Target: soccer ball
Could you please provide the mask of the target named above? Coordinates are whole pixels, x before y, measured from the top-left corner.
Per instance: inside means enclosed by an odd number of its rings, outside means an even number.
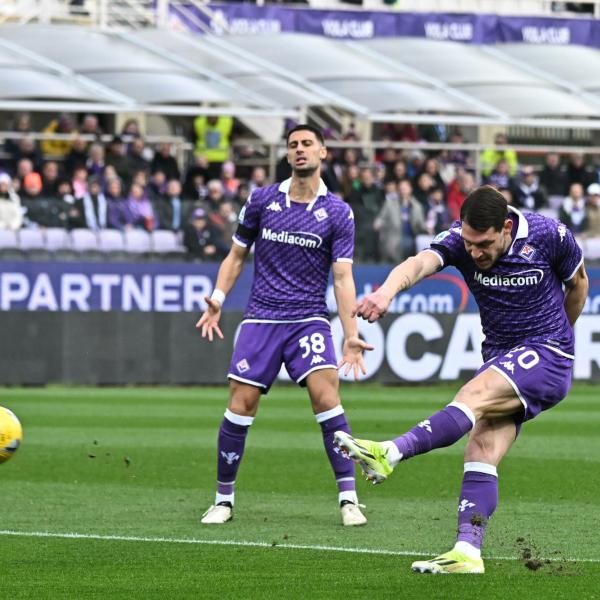
[[[18,448],[22,440],[23,435],[21,423],[13,412],[6,408],[0,406],[0,464],[5,462],[11,458]]]

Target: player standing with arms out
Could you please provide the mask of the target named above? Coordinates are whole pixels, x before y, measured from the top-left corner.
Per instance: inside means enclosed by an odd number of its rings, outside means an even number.
[[[230,398],[219,432],[217,454],[217,490],[215,504],[203,514],[202,523],[215,524],[229,521],[233,514],[235,478],[243,455],[247,432],[256,414],[261,394],[267,392],[284,363],[293,380],[307,387],[315,417],[321,428],[326,451],[337,481],[342,522],[346,526],[364,525],[366,520],[359,507],[355,489],[354,464],[332,443],[335,430],[350,431],[340,402],[338,368],[344,365],[346,374],[353,368],[355,378],[365,371],[362,352],[372,348],[358,337],[356,320],[352,313],[356,300],[352,268],[354,241],[354,223],[352,211],[346,203],[329,192],[320,178],[320,166],[327,153],[321,131],[308,125],[298,125],[287,133],[287,158],[292,168],[292,177],[282,183],[255,190],[242,210],[231,250],[220,266],[214,292],[207,300],[208,308],[196,325],[211,342],[215,334],[223,338],[219,325],[222,304],[238,278],[251,246],[255,244],[255,268],[253,285],[229,368]],[[329,316],[325,299],[330,268],[333,270],[334,291],[344,334],[343,357],[338,366],[329,323]]]
[[[492,187],[483,186],[470,193],[461,209],[461,218],[447,231],[437,235],[428,249],[398,265],[379,289],[362,300],[354,312],[370,322],[382,318],[395,294],[410,287],[449,264],[460,270],[478,305],[484,334],[483,353],[484,363],[472,380],[461,388],[451,403],[398,438],[381,443],[355,439],[345,432],[336,432],[335,439],[342,450],[359,462],[366,475],[376,483],[384,481],[400,461],[453,444],[468,433],[469,437],[465,450],[464,475],[458,508],[458,536],[454,549],[433,559],[413,562],[412,569],[417,572],[444,573],[484,573],[480,550],[487,522],[495,510],[498,499],[497,467],[513,443],[523,423],[555,405],[565,397],[571,384],[574,346],[573,327],[583,308],[589,288],[581,251],[564,224],[537,214],[523,214],[508,206],[503,196]]]

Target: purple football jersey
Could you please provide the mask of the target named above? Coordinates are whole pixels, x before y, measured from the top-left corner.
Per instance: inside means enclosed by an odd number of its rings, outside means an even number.
[[[571,233],[565,225],[556,220],[534,213],[523,214],[511,207],[509,215],[513,222],[513,243],[507,251],[490,270],[479,270],[465,248],[461,233],[461,221],[456,221],[450,229],[437,235],[432,242],[431,248],[439,257],[443,267],[453,265],[460,270],[478,305],[485,339],[483,343],[483,358],[487,360],[526,342],[535,342],[543,344],[559,353],[573,355],[574,347],[573,332],[564,309],[564,295],[562,284],[573,277],[583,261],[582,252]]]
[[[325,298],[330,268],[333,262],[352,262],[354,246],[354,225],[353,214],[349,206],[342,200],[330,193],[321,181],[316,199],[307,204],[291,201],[288,194],[291,178],[282,183],[255,190],[244,206],[239,218],[240,224],[233,238],[233,242],[248,248],[255,243],[254,280],[244,319],[275,320],[295,320],[318,316],[329,317]]]

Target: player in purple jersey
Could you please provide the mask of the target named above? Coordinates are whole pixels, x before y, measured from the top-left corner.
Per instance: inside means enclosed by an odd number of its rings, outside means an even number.
[[[358,338],[356,318],[351,314],[356,300],[352,268],[354,240],[354,223],[352,211],[346,203],[329,192],[320,178],[320,166],[327,153],[321,131],[307,125],[300,125],[287,132],[287,158],[292,168],[292,177],[282,183],[254,190],[239,216],[239,224],[230,253],[221,264],[212,296],[206,299],[208,307],[196,325],[211,342],[216,335],[223,339],[219,324],[223,302],[238,278],[251,246],[255,246],[254,281],[229,368],[230,398],[219,432],[217,454],[217,490],[215,504],[203,514],[202,523],[219,524],[231,520],[233,512],[235,479],[244,451],[246,436],[256,414],[261,393],[267,393],[283,363],[292,379],[307,387],[315,417],[321,428],[326,451],[337,482],[339,503],[343,524],[347,526],[363,525],[367,522],[360,509],[355,489],[354,464],[332,443],[335,430],[350,431],[339,397],[338,369],[345,365],[345,375],[352,370],[356,379],[365,370],[362,353],[373,348]],[[338,365],[331,334],[325,297],[331,268],[333,272],[334,292],[344,333],[343,356]]]
[[[398,265],[378,290],[366,297],[357,305],[355,313],[372,323],[384,315],[394,295],[413,286],[424,278],[449,265],[459,268],[478,304],[485,338],[483,349],[484,363],[473,379],[461,388],[451,403],[398,438],[381,443],[355,439],[346,432],[335,432],[335,439],[341,449],[359,463],[369,479],[376,483],[385,480],[400,461],[452,444],[469,434],[464,457],[464,476],[458,507],[458,541],[452,550],[433,559],[413,562],[412,569],[417,572],[440,573],[484,573],[480,551],[487,523],[496,508],[498,497],[497,467],[515,440],[522,423],[556,404],[566,396],[571,383],[573,359],[573,326],[581,312],[588,292],[588,283],[581,251],[567,228],[559,222],[533,213],[523,214],[508,206],[503,196],[492,187],[483,186],[470,193],[461,210],[461,218],[447,231],[437,235],[428,249]]]

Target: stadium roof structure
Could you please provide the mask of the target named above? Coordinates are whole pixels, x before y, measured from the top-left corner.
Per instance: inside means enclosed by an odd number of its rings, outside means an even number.
[[[346,41],[298,33],[259,35],[205,35],[154,28],[112,32],[71,25],[0,25],[0,109],[61,110],[100,112],[143,112],[174,115],[227,114],[242,117],[299,117],[309,107],[329,107],[368,121],[546,126],[600,129],[600,51],[589,47],[521,44],[471,45],[409,37],[394,37],[355,41]]]

